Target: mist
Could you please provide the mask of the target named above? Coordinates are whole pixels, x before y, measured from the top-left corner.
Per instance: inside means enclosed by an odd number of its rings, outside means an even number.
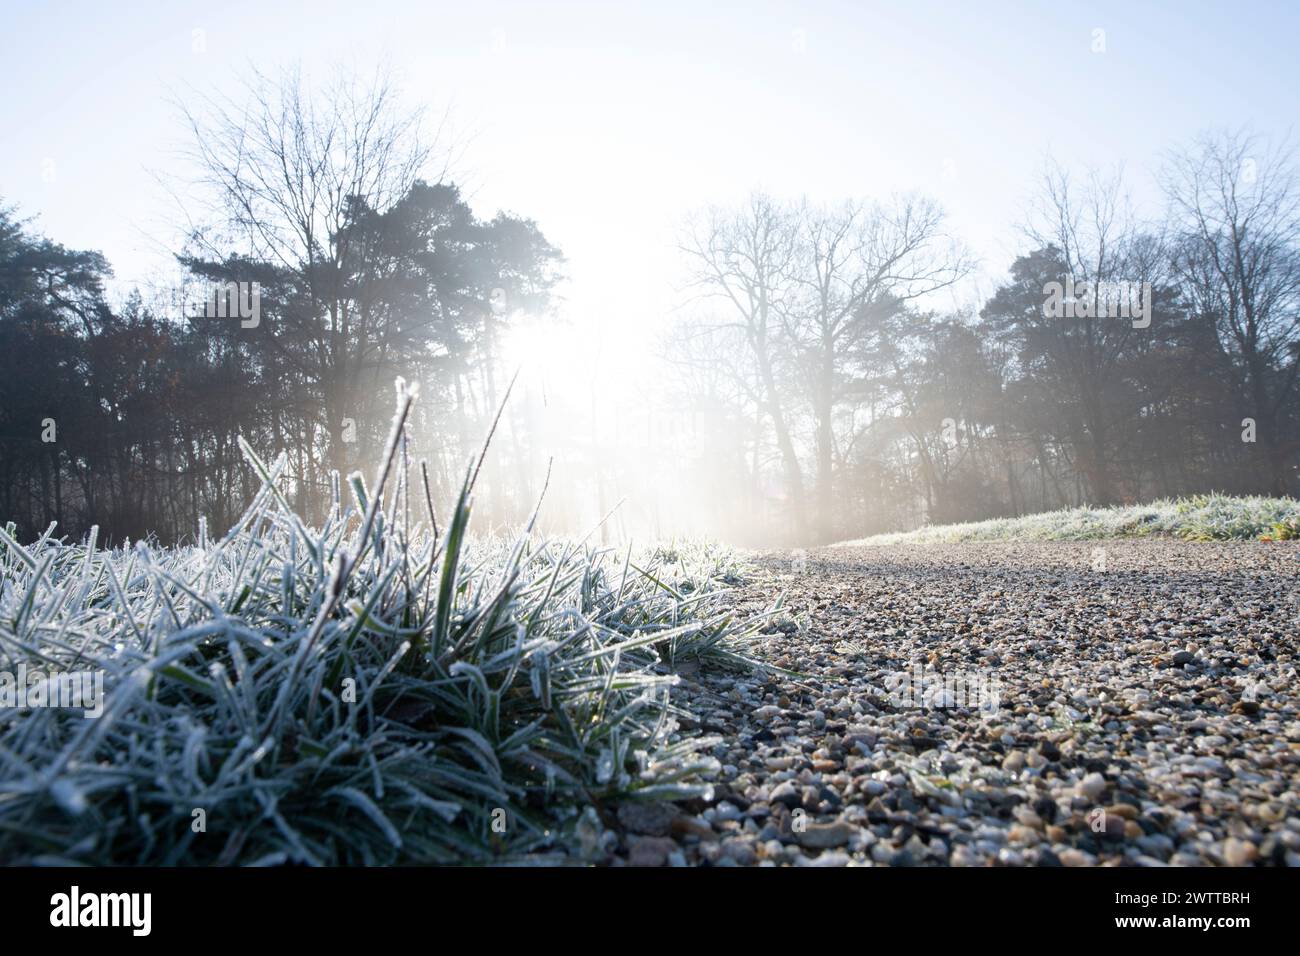
[[[965,50],[1009,56],[1018,45],[991,20],[935,26],[948,57],[923,76],[881,48],[855,83],[844,74],[864,13],[809,10],[666,34],[668,20],[629,10],[593,18],[567,48],[564,33],[522,11],[495,26],[457,16],[427,54],[394,28],[373,28],[346,44],[324,24],[304,24],[303,49],[272,49],[256,31],[241,46],[216,23],[158,23],[160,77],[133,65],[76,108],[130,100],[144,136],[103,138],[99,166],[43,118],[1,169],[5,252],[4,512],[27,537],[56,522],[63,533],[178,542],[230,526],[257,490],[236,447],[242,436],[268,461],[283,451],[292,505],[320,519],[334,485],[381,453],[398,377],[423,387],[406,434],[406,467],[445,511],[491,432],[475,506],[485,526],[515,530],[534,514],[544,531],[608,543],[701,537],[743,546],[807,546],[935,525],[1207,493],[1291,495],[1300,487],[1300,330],[1296,156],[1284,113],[1262,79],[1250,109],[1185,66],[1140,55],[1156,22],[1139,13],[1055,17],[1051,32],[1023,36],[1043,84],[1033,94],[1012,92],[1004,75],[965,77],[955,65]],[[1153,86],[1145,125],[1110,108],[1136,72]],[[1084,94],[1087,137],[1062,136],[1048,101]],[[736,78],[716,83],[695,64],[673,68],[682,51],[725,59]],[[871,28],[900,42],[919,13],[891,11]],[[638,34],[643,58],[619,62],[603,39]],[[1205,106],[1195,115],[1176,108],[1190,89]],[[1153,82],[1176,68],[1184,90]]]

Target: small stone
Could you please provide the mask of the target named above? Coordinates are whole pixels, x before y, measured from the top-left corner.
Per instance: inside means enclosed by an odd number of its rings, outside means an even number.
[[[671,831],[680,835],[694,836],[704,841],[716,841],[718,837],[711,827],[699,820],[685,816],[680,816],[671,821]]]
[[[979,865],[979,858],[967,847],[963,845],[959,845],[953,851],[949,861],[951,866],[958,867],[971,867]]]
[[[823,868],[828,867],[841,867],[848,866],[850,862],[850,858],[846,853],[839,851],[830,851],[821,854],[816,858],[807,862],[806,866]]]
[[[865,795],[869,797],[877,797],[884,793],[887,789],[886,783],[880,780],[872,779],[867,779],[858,784],[858,789]]]
[[[843,821],[837,821],[832,823],[821,824],[817,823],[809,824],[803,832],[795,834],[797,841],[804,847],[814,849],[823,849],[842,846],[848,843],[856,830],[853,826]]]
[[[1061,864],[1066,867],[1084,867],[1093,866],[1096,862],[1096,858],[1090,854],[1072,847],[1063,850],[1058,854]]]
[[[1039,842],[1040,838],[1037,830],[1019,823],[1012,826],[1008,832],[1008,839],[1010,843],[1020,846],[1031,846]]]
[[[1258,857],[1258,848],[1251,842],[1233,837],[1228,837],[1222,844],[1221,851],[1227,865],[1235,867],[1247,866],[1254,863]]]
[[[1097,800],[1106,789],[1106,780],[1100,773],[1094,772],[1086,775],[1077,785],[1076,789],[1079,794],[1093,801]]]
[[[643,837],[635,841],[631,846],[628,858],[628,865],[640,867],[660,867],[666,864],[670,856],[679,849],[674,841],[665,837]]]
[[[755,848],[748,840],[733,838],[723,842],[723,852],[726,857],[743,866],[752,866],[757,860],[757,853]]]
[[[722,801],[715,806],[714,810],[716,819],[721,820],[739,820],[742,815],[738,807],[727,801]]]
[[[1125,834],[1126,821],[1122,818],[1104,812],[1100,821],[1102,825],[1100,830],[1096,831],[1102,839],[1110,841],[1118,841],[1123,839]]]
[[[916,865],[916,860],[914,856],[908,848],[904,847],[891,855],[888,861],[891,867],[911,867]]]
[[[1043,822],[1040,816],[1033,808],[1026,804],[1020,804],[1013,810],[1013,815],[1018,822],[1025,826],[1033,828],[1042,828]]]
[[[617,814],[620,823],[628,830],[634,833],[652,836],[662,837],[668,834],[675,818],[679,815],[679,811],[673,804],[664,802],[631,802],[622,804],[618,809]]]
[[[1025,766],[1026,760],[1025,754],[1021,751],[1017,750],[1008,754],[1004,759],[1002,763],[1002,768],[1010,772],[1018,772]]]
[[[802,799],[800,792],[790,780],[781,783],[769,793],[769,803],[781,803],[792,810],[800,806]]]

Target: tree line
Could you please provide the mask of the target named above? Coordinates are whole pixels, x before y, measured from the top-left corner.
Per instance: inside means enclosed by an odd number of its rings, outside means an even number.
[[[0,210],[0,514],[28,538],[57,520],[60,533],[81,534],[93,523],[111,540],[154,535],[166,542],[195,537],[201,517],[215,534],[229,526],[251,499],[257,484],[238,447],[239,435],[269,456],[286,449],[291,498],[304,515],[320,516],[330,497],[331,471],[346,475],[376,455],[391,417],[393,379],[400,374],[424,382],[419,427],[436,440],[422,447],[440,501],[457,485],[501,398],[500,334],[516,312],[547,310],[563,259],[532,220],[501,214],[486,222],[476,217],[454,183],[423,179],[432,146],[423,140],[418,117],[398,108],[386,82],[362,83],[343,77],[313,98],[298,75],[254,76],[246,102],[206,101],[185,114],[192,136],[193,192],[205,201],[177,258],[186,278],[160,303],[134,292],[116,309],[104,292],[111,268],[99,253],[70,250],[33,232],[11,209]]]
[[[683,226],[680,244],[695,308],[664,335],[665,406],[675,421],[635,458],[679,459],[679,476],[718,518],[709,530],[754,543],[827,541],[881,530],[1207,491],[1295,494],[1300,481],[1300,197],[1289,152],[1246,133],[1219,133],[1170,155],[1160,177],[1168,207],[1157,222],[1142,221],[1126,203],[1122,176],[1093,175],[1081,182],[1050,168],[1023,227],[1022,252],[981,308],[955,312],[934,305],[971,276],[974,264],[934,201],[916,196],[824,206],[755,195],[738,207],[704,209]],[[110,265],[100,253],[67,249],[0,206],[0,517],[29,539],[57,521],[60,534],[80,534],[96,524],[107,538],[192,539],[201,517],[218,534],[244,509],[257,485],[238,448],[240,435],[270,455],[284,449],[292,503],[309,518],[322,515],[335,472],[345,475],[373,458],[384,438],[396,375],[423,383],[416,422],[435,500],[446,501],[492,421],[509,381],[501,344],[520,315],[551,315],[564,258],[532,220],[507,214],[481,220],[446,175],[430,172],[436,144],[425,137],[421,115],[402,110],[388,84],[341,77],[314,95],[293,71],[272,78],[255,73],[242,100],[202,100],[186,110],[191,227],[175,256],[184,278],[162,295],[109,304]],[[486,475],[498,521],[527,515],[538,489],[538,443],[524,417],[494,453]],[[588,439],[572,455],[579,470],[600,474],[602,449]]]
[[[1300,483],[1300,200],[1290,153],[1246,132],[1208,134],[1169,157],[1159,176],[1168,211],[1156,222],[1143,222],[1128,203],[1122,174],[1093,174],[1080,183],[1050,164],[1023,226],[1022,252],[982,308],[961,313],[934,308],[937,295],[970,273],[971,259],[948,233],[939,206],[918,196],[826,206],[754,195],[741,207],[705,209],[683,229],[681,242],[698,308],[675,328],[669,354],[676,366],[679,394],[741,488],[731,523],[759,537],[810,543],[914,526],[1017,515],[1085,504],[1112,505],[1201,492],[1294,494]]]

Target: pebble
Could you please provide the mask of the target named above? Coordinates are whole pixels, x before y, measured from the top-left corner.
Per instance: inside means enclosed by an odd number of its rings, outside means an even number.
[[[802,801],[801,793],[792,782],[787,780],[781,783],[769,793],[769,799],[770,803],[780,803],[791,809],[798,807]]]
[[[1221,852],[1226,863],[1230,866],[1237,867],[1252,865],[1258,857],[1258,849],[1253,843],[1232,837],[1223,841]]]
[[[848,843],[856,831],[853,826],[843,821],[838,821],[830,823],[816,823],[808,824],[802,832],[796,832],[795,836],[799,844],[807,848],[823,849],[842,846]]]
[[[730,802],[722,801],[713,808],[716,820],[735,821],[741,819],[742,815],[740,809]]]
[[[660,867],[669,861],[670,856],[679,851],[676,843],[672,840],[665,837],[644,837],[636,840],[631,845],[628,857],[628,864],[632,866],[645,867]]]
[[[1155,538],[1126,540],[1116,554],[1126,568],[1159,569],[1158,589],[1144,574],[1072,577],[1061,568],[1088,567],[1094,542],[984,542],[933,547],[904,545],[818,549],[815,572],[783,584],[789,613],[807,625],[759,636],[752,653],[805,676],[727,674],[703,666],[673,692],[673,702],[723,729],[724,742],[706,753],[721,765],[717,800],[683,802],[655,817],[631,801],[618,809],[619,826],[641,840],[673,835],[684,864],[750,865],[1159,866],[1300,862],[1300,695],[1294,634],[1297,551],[1288,544],[1184,542]],[[920,666],[928,676],[990,675],[999,681],[997,708],[964,707],[948,688],[929,694],[924,708],[890,701],[887,682]],[[741,614],[769,608],[779,586],[763,577],[766,557],[758,555],[756,571],[729,593]],[[654,844],[638,850],[627,835],[628,859],[655,857]],[[1100,833],[1092,812],[1106,813]]]
[[[1091,854],[1072,847],[1063,850],[1058,854],[1061,864],[1066,867],[1088,867],[1095,864],[1096,858]]]
[[[617,814],[620,823],[628,830],[634,833],[653,836],[667,836],[675,818],[679,816],[679,811],[673,804],[645,801],[623,803],[618,809]]]
[[[821,854],[815,858],[808,861],[805,865],[812,867],[841,867],[848,866],[851,862],[848,854],[837,851],[830,851]]]
[[[740,865],[747,866],[752,865],[757,862],[757,850],[751,841],[738,838],[732,838],[723,842],[723,855]]]
[[[1092,801],[1098,800],[1106,788],[1106,780],[1100,773],[1094,772],[1086,775],[1078,784],[1076,792]]]

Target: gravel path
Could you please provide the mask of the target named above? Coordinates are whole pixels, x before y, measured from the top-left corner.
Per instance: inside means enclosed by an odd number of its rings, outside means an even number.
[[[1300,544],[1194,543],[1166,540],[1105,541],[860,547],[761,555],[758,575],[737,595],[739,605],[755,610],[785,592],[789,616],[777,619],[758,655],[803,677],[696,673],[681,690],[703,730],[724,738],[713,752],[725,767],[711,804],[620,807],[620,860],[643,865],[1241,865],[1260,863],[1300,865],[1300,713],[1297,709],[1296,653],[1300,638]]]

